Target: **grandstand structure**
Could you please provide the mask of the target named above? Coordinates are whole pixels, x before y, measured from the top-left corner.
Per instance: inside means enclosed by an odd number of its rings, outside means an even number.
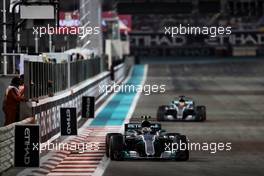
[[[262,55],[263,46],[264,8],[264,1],[260,0],[166,0],[162,1],[156,0],[142,0],[138,1],[134,0],[129,0],[125,1],[118,1],[117,5],[117,11],[122,14],[132,14],[131,50],[133,54],[141,56],[214,56],[257,56]],[[231,27],[232,31],[231,35],[219,35],[215,37],[211,37],[206,35],[177,35],[173,38],[169,36],[164,35],[165,27],[179,27],[180,25],[184,26],[201,27]]]
[[[160,11],[159,14],[153,12],[145,13],[145,12],[133,14],[133,31],[146,31],[148,32],[153,31],[157,32],[164,26],[176,26],[180,24],[185,25],[189,24],[197,26],[230,26],[234,29],[239,30],[253,30],[258,29],[263,27],[264,23],[263,11],[264,1],[258,0],[209,0],[173,1],[165,1],[167,0],[161,2],[169,5],[167,6],[176,6],[177,8],[172,12],[166,12]],[[153,5],[154,3],[160,4],[160,2],[152,1]],[[177,11],[177,9],[181,9],[181,11]],[[121,4],[120,8],[123,6]]]

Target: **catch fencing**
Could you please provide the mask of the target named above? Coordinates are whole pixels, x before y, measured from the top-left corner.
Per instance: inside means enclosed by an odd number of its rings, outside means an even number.
[[[25,95],[27,99],[36,99],[43,98],[48,96],[52,96],[58,92],[63,91],[92,77],[106,70],[105,62],[101,57],[97,57],[92,59],[80,60],[72,62],[68,58],[63,62],[58,63],[50,62],[44,62],[25,60],[24,65],[25,70],[24,75],[25,84],[26,88]]]

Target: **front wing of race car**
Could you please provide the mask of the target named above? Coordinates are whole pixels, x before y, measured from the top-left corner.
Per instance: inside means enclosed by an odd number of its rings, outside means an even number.
[[[177,152],[168,151],[164,151],[160,156],[141,156],[135,151],[123,151],[123,153],[124,159],[129,160],[141,160],[139,159],[146,160],[161,160],[159,159],[168,160],[173,160],[177,159]]]
[[[191,109],[189,109],[179,110],[175,108],[172,108],[169,106],[164,105],[166,106],[161,106],[158,108],[157,115],[157,120],[160,121],[205,121],[206,119],[206,110],[205,106],[197,106],[195,110]]]

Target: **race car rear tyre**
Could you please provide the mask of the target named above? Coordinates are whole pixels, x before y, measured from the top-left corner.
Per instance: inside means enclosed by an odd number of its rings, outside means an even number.
[[[119,161],[124,159],[123,155],[124,141],[123,136],[117,135],[113,135],[110,137],[109,150],[109,155],[111,160],[115,160]]]
[[[197,116],[199,121],[205,121],[206,119],[206,107],[204,106],[197,106],[196,109]]]
[[[157,121],[164,121],[165,110],[166,106],[164,104],[163,106],[159,106],[157,113]]]
[[[122,136],[122,134],[118,133],[109,133],[106,135],[105,142],[106,146],[105,153],[106,151],[106,156],[109,157],[109,145],[111,136],[115,135],[119,135]]]
[[[185,144],[185,145],[184,149],[182,146],[181,149],[177,155],[176,156],[175,160],[178,161],[185,161],[189,160],[189,154],[188,143],[187,139],[185,135],[181,135],[179,136],[180,138],[181,144]]]

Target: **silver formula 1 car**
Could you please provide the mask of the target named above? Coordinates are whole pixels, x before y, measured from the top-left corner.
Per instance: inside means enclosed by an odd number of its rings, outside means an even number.
[[[206,119],[206,107],[202,105],[196,106],[195,105],[194,101],[190,98],[188,98],[184,96],[179,96],[179,98],[173,101],[172,102],[170,105],[164,105],[159,107],[157,113],[157,120],[160,121],[205,121]]]
[[[108,133],[106,136],[106,156],[113,160],[138,159],[168,159],[178,161],[185,161],[189,159],[189,151],[187,147],[179,147],[182,146],[188,146],[188,142],[186,136],[178,133],[168,133],[164,130],[161,129],[161,124],[157,123],[150,123],[146,116],[142,122],[143,123],[131,123],[125,124],[125,134],[117,133]]]

